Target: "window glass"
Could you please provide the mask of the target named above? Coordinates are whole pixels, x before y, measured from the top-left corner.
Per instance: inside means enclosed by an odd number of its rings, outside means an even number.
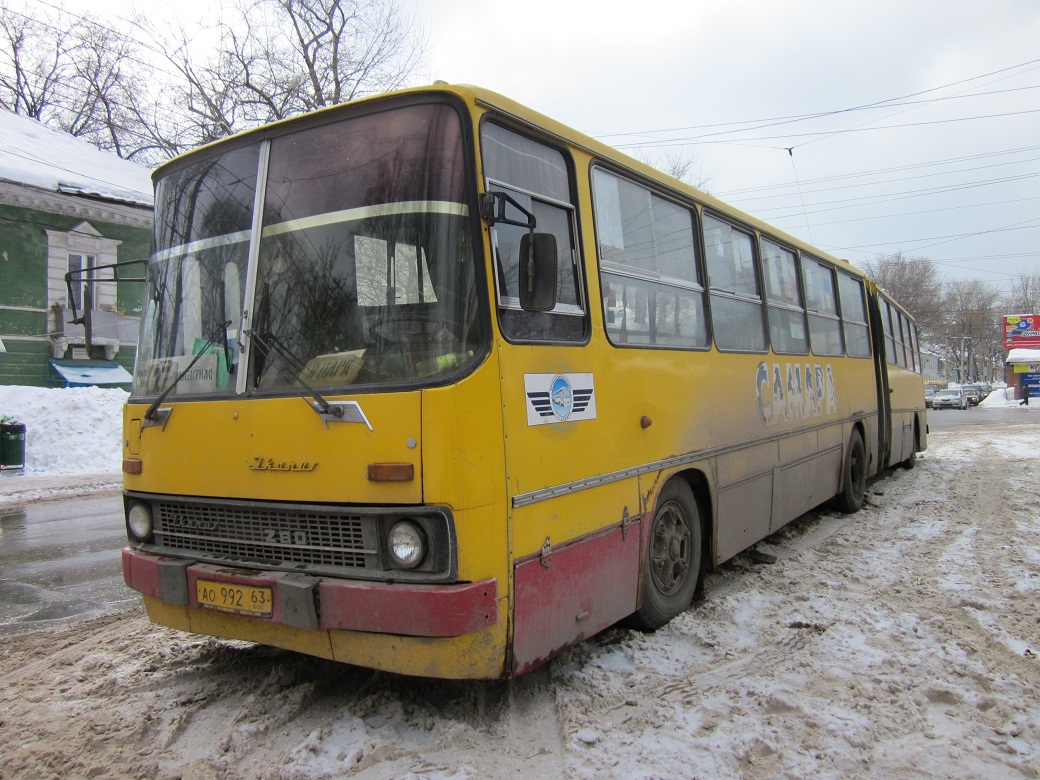
[[[837,279],[841,304],[842,316],[847,351],[850,357],[871,357],[871,350],[863,291],[863,287],[861,281],[839,271]]]
[[[759,352],[767,348],[762,312],[762,306],[754,264],[754,245],[752,236],[706,214],[703,219],[712,319],[715,342],[719,349]]]
[[[488,122],[481,126],[481,145],[486,174],[489,178],[514,185],[518,189],[538,194],[550,199],[569,203],[571,199],[570,180],[565,158],[561,152],[529,138]]]
[[[601,262],[604,317],[608,336],[613,343],[682,347],[706,347],[708,342],[703,288],[700,284],[695,249],[693,215],[691,210],[657,195],[645,187],[602,170],[593,170],[593,183],[597,238]]]
[[[699,278],[696,260],[692,215],[688,209],[658,196],[642,186],[601,170],[594,170],[593,177],[597,233],[601,259],[604,263],[620,265],[698,284]]]
[[[906,338],[907,334],[906,327],[906,321],[902,314],[893,308],[892,310],[893,320],[893,325],[896,329],[895,337],[897,341],[896,350],[898,364],[902,367],[908,367]]]
[[[761,241],[763,270],[767,298],[770,303],[784,303],[801,308],[802,302],[798,282],[796,258],[794,253],[768,240]]]
[[[923,367],[918,340],[918,331],[915,323],[910,323],[910,331],[912,342],[912,348],[915,361],[916,370],[919,374],[923,372]]]
[[[604,274],[602,283],[604,295],[604,314],[608,336],[613,343],[683,347],[702,347],[707,345],[707,329],[704,314],[703,293],[618,275]]]
[[[887,362],[894,365],[897,363],[896,350],[896,342],[893,336],[893,331],[891,319],[893,311],[886,298],[880,298],[880,305],[884,332],[885,334],[886,358]]]
[[[815,260],[805,257],[803,261],[803,275],[805,286],[807,307],[810,313],[827,314],[836,316],[838,312],[835,293],[834,274],[832,269]]]
[[[739,231],[726,223],[705,215],[704,220],[705,248],[710,289],[758,299],[758,284],[755,273],[754,263],[753,240],[749,234]]]
[[[250,234],[259,164],[259,144],[222,153],[178,168],[160,178],[156,185],[153,253],[148,262],[145,310],[135,370],[134,391],[145,395],[162,392],[183,368],[206,347],[206,354],[195,363],[206,381],[180,381],[174,396],[234,390],[235,364],[227,371],[228,360],[237,360],[237,342],[243,338],[238,332],[245,295]],[[226,356],[225,342],[233,357]]]
[[[78,274],[72,278],[70,286],[73,302],[77,311],[82,312],[84,308],[84,302],[88,300],[91,309],[97,309],[96,297],[93,293],[91,280],[96,272],[92,270],[97,264],[95,255],[69,254],[67,268],[68,272]]]
[[[833,269],[811,258],[803,257],[802,268],[809,322],[810,342],[812,350],[816,355],[840,355],[844,351],[841,332],[841,325],[838,317],[837,300]]]
[[[488,192],[504,192],[536,218],[536,231],[555,235],[558,254],[557,271],[557,302],[552,312],[526,312],[519,307],[519,283],[520,241],[529,230],[525,227],[497,223],[491,227],[501,329],[508,339],[520,341],[582,341],[588,331],[576,247],[574,210],[571,200],[568,169],[564,156],[560,151],[486,121],[480,130]],[[510,218],[523,219],[521,212],[510,205],[506,212]]]
[[[774,352],[792,354],[807,354],[809,349],[805,312],[802,306],[795,254],[769,240],[763,240],[761,244],[763,269],[765,283],[770,342]]]
[[[452,372],[475,356],[482,339],[465,193],[462,134],[458,114],[446,105],[422,105],[387,111],[315,127],[272,140],[258,265],[254,326],[256,346],[251,376],[252,387],[264,390],[293,385],[299,379],[311,386],[404,382]]]
[[[443,103],[399,107],[318,125],[283,126],[282,135],[226,152],[219,148],[161,176],[156,191],[154,248],[148,267],[148,291],[133,392],[146,395],[171,390],[175,396],[243,392],[297,393],[300,387],[392,386],[461,372],[481,359],[487,335],[479,290],[479,267],[471,248],[472,229],[462,128],[458,112]],[[253,214],[259,176],[266,176],[261,214]],[[238,342],[249,345],[247,372],[239,367]],[[171,386],[175,377],[193,360],[196,369]],[[252,240],[257,267],[246,272]],[[249,322],[247,334],[237,333],[240,322]],[[255,290],[244,288],[255,277]]]

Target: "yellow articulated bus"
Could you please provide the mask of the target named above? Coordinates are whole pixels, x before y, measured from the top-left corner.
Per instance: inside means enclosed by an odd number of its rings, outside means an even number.
[[[912,465],[925,444],[926,419],[916,331],[912,319],[851,266],[495,93],[446,84],[373,97],[253,130],[186,154],[156,171],[155,228],[133,391],[125,410],[125,581],[142,595],[151,621],[188,632],[253,641],[357,665],[432,677],[492,679],[519,675],[618,621],[649,631],[687,610],[703,573],[825,501],[852,513],[862,505],[867,478],[894,464]]]

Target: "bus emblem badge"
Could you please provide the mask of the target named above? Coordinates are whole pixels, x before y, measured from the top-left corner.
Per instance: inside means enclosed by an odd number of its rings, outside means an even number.
[[[553,414],[561,421],[568,419],[572,413],[573,407],[573,393],[571,385],[566,376],[557,376],[551,384],[550,395],[551,406]]]
[[[590,372],[578,374],[525,374],[525,392],[527,400],[528,425],[551,424],[574,421],[596,419],[596,409],[593,376]]]

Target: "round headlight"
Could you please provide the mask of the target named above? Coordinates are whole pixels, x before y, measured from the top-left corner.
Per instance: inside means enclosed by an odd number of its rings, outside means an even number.
[[[388,544],[390,556],[394,564],[401,568],[409,569],[414,568],[421,564],[426,554],[426,543],[423,531],[410,521],[402,520],[394,524],[390,530],[388,538]]]
[[[153,528],[150,508],[145,503],[133,503],[130,508],[127,517],[127,525],[131,535],[137,541],[145,541],[151,537]]]

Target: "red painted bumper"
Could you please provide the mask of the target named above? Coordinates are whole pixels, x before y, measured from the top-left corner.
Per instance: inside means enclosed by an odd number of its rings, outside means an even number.
[[[317,629],[340,629],[411,636],[438,637],[461,636],[495,624],[498,620],[497,580],[448,585],[393,584],[303,576],[288,573],[227,568],[162,557],[124,547],[122,554],[124,580],[130,588],[166,603],[198,608],[195,583],[199,578],[236,585],[273,588],[274,597],[273,616],[248,618]],[[303,611],[312,610],[310,622],[300,618],[301,604]]]

